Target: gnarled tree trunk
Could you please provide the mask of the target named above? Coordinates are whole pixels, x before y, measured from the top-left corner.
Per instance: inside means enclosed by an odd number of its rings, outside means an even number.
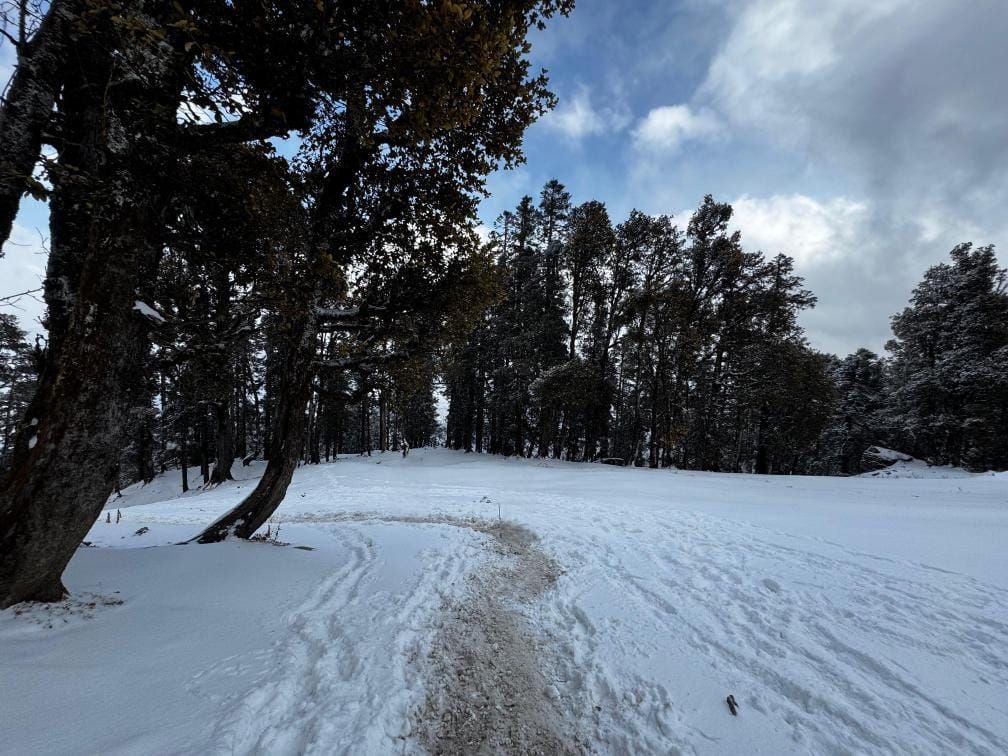
[[[314,374],[317,328],[313,305],[291,323],[278,380],[278,395],[273,405],[274,421],[270,434],[269,460],[265,471],[256,488],[237,506],[202,532],[195,540],[203,544],[218,542],[231,535],[247,539],[267,521],[282,501],[298,463],[306,424],[306,407],[310,397]]]
[[[118,453],[127,425],[129,407],[122,404],[123,385],[146,349],[145,326],[129,299],[135,287],[134,248],[91,261],[86,267],[60,360],[47,366],[27,415],[26,425],[16,445],[14,459],[0,491],[0,608],[25,600],[58,600],[65,592],[60,577],[78,545],[99,514],[114,487]]]
[[[43,133],[52,118],[54,103],[62,85],[68,45],[72,42],[72,31],[79,15],[80,3],[69,0],[53,0],[49,10],[35,34],[18,56],[17,66],[13,74],[0,111],[0,244],[9,238],[22,195],[28,190],[30,178],[41,153]]]
[[[50,341],[40,380],[16,444],[11,465],[0,484],[0,608],[25,600],[58,600],[65,592],[60,576],[113,490],[118,456],[128,423],[130,379],[147,350],[149,321],[134,306],[138,286],[149,276],[158,247],[156,213],[158,179],[170,170],[154,140],[133,140],[133,136],[175,128],[175,107],[149,98],[158,88],[136,89],[131,71],[141,60],[127,60],[115,41],[94,30],[74,47],[72,59],[61,61],[68,78],[60,105],[65,129],[51,208],[51,248],[45,285]],[[158,52],[138,51],[154,82],[179,71]]]
[[[229,403],[226,398],[215,404],[214,413],[216,424],[216,461],[210,476],[210,483],[217,484],[233,479],[231,471],[235,455],[234,446],[234,436]]]

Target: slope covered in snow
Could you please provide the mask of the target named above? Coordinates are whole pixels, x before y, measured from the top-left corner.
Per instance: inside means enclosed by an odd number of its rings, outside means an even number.
[[[1003,475],[942,478],[791,478],[639,470],[415,450],[406,458],[382,454],[299,469],[278,516],[282,546],[259,543],[175,546],[238,501],[253,483],[248,479],[179,498],[176,473],[111,503],[123,520],[96,523],[65,577],[76,598],[60,606],[0,613],[0,749],[13,753],[128,752],[412,753],[440,745],[463,750],[485,735],[497,750],[563,743],[568,750],[608,753],[1007,752],[1008,730],[1008,485]],[[736,718],[724,703],[729,693],[741,704]]]

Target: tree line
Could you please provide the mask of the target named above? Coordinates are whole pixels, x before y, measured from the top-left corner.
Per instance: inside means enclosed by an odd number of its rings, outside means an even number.
[[[467,342],[450,348],[444,362],[448,396],[447,442],[451,449],[641,466],[760,473],[847,474],[862,472],[862,454],[870,445],[884,445],[932,462],[979,470],[1008,467],[1008,293],[992,247],[956,246],[949,262],[930,268],[906,308],[892,319],[893,337],[883,358],[864,348],[842,359],[810,348],[797,318],[816,303],[788,256],[745,251],[739,232],[729,230],[732,208],[707,196],[682,229],[668,215],[652,216],[636,211],[614,226],[603,203],[593,200],[575,206],[561,183],[548,181],[536,202],[529,196],[499,218],[490,238],[505,296],[485,312]]]
[[[521,162],[521,134],[554,103],[545,75],[529,65],[529,32],[571,9],[571,0],[325,3],[312,0],[153,2],[145,0],[52,0],[0,4],[0,28],[17,61],[0,106],[0,242],[7,241],[23,195],[45,200],[50,210],[50,248],[44,285],[46,342],[35,377],[9,400],[22,421],[5,451],[0,491],[0,608],[26,599],[53,600],[63,597],[62,571],[125,471],[143,480],[177,452],[185,462],[197,457],[208,479],[226,479],[233,452],[258,453],[268,459],[264,475],[247,499],[197,537],[200,543],[252,535],[280,503],[304,449],[339,448],[350,434],[348,405],[377,403],[389,426],[378,431],[379,442],[423,431],[409,425],[422,408],[432,346],[452,339],[492,296],[488,265],[474,228],[486,174]],[[274,148],[277,139],[293,139],[294,157],[286,158]]]

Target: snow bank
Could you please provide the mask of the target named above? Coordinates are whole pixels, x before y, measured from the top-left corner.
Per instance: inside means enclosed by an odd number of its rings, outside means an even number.
[[[870,446],[865,451],[862,458],[863,469],[867,469],[861,477],[919,478],[957,478],[968,477],[975,474],[958,467],[947,465],[933,465],[906,454],[879,446]]]
[[[966,478],[976,475],[989,475],[993,473],[972,473],[962,468],[949,465],[931,465],[924,461],[913,458],[906,460],[898,460],[886,468],[862,473],[862,477],[905,478],[928,479]]]

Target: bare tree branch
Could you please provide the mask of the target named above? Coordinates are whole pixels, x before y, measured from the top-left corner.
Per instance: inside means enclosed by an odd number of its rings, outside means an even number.
[[[0,304],[14,304],[23,297],[33,295],[43,291],[43,287],[39,287],[34,289],[29,290],[15,294],[0,297]]]

